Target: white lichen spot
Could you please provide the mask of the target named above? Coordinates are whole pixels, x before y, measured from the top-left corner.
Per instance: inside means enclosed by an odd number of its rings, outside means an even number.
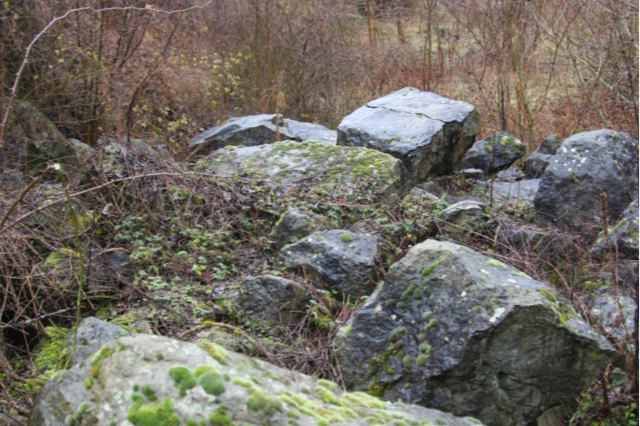
[[[487,320],[491,323],[495,323],[500,316],[501,315],[505,312],[505,308],[500,307],[495,310],[493,316]]]
[[[375,307],[374,312],[381,312],[382,310],[382,306],[383,305],[379,304]]]
[[[394,321],[395,320],[397,319],[397,315],[396,314],[392,314],[391,317]]]
[[[466,290],[465,292],[464,290],[460,295],[460,297],[465,297],[467,294]]]
[[[516,281],[512,279],[508,279],[507,281],[511,283],[512,283],[516,284],[517,282]]]
[[[479,271],[485,275],[490,276],[489,272],[488,272],[485,270],[482,269]]]

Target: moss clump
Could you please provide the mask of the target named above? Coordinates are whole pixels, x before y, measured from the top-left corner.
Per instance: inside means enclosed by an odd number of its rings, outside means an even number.
[[[437,321],[434,317],[429,323],[424,326],[424,331],[428,331],[429,330],[437,325]]]
[[[141,390],[142,394],[146,397],[149,402],[154,402],[158,400],[157,396],[155,392],[150,386],[146,385],[144,386],[143,386]]]
[[[223,405],[217,408],[215,412],[211,415],[210,420],[211,426],[231,426],[233,423],[232,418],[227,415],[227,407]]]
[[[349,335],[352,326],[351,325],[347,325],[349,326],[345,327],[343,334],[345,337]]]
[[[337,405],[339,400],[338,399],[333,393],[332,391],[322,386],[319,385],[315,387],[315,388],[316,395],[324,402],[328,404],[332,404]]]
[[[131,422],[134,426],[179,426],[181,422],[177,415],[174,412],[171,402],[168,398],[164,398],[160,403],[155,402],[153,403],[144,405],[140,399],[134,401],[134,404],[127,410],[127,420]]]
[[[422,319],[426,321],[427,320],[433,316],[433,312],[429,311],[422,313]]]
[[[428,266],[422,267],[419,271],[420,274],[425,277],[428,276],[433,273],[436,268],[441,264],[441,260]]]
[[[109,426],[117,426],[117,421],[113,420],[109,423]]]
[[[174,381],[175,386],[179,389],[180,396],[186,395],[186,391],[195,387],[196,385],[196,380],[194,376],[188,368],[183,366],[176,366],[169,369],[169,374]]]
[[[89,404],[86,402],[82,402],[74,414],[66,416],[65,423],[68,426],[74,426],[80,422],[82,417],[89,407]]]
[[[219,396],[225,393],[226,389],[224,383],[224,378],[221,374],[214,372],[210,371],[200,375],[198,378],[199,383],[203,389],[207,394],[215,396]]]
[[[220,346],[211,342],[207,341],[202,341],[198,343],[198,346],[206,351],[210,356],[221,364],[226,366],[226,360],[228,356],[227,351]]]
[[[209,372],[217,372],[213,367],[206,365],[197,365],[193,371],[193,375],[197,378],[198,378],[202,375]]]
[[[338,388],[338,384],[334,382],[328,380],[322,379],[318,379],[316,383],[317,383],[317,386],[320,386],[332,391],[334,391]]]
[[[84,382],[83,384],[86,390],[87,389],[91,389],[93,385],[92,381],[92,377],[88,377]]]
[[[156,360],[158,361],[162,361],[164,358],[163,354],[159,352],[157,353],[156,354]]]
[[[448,422],[446,420],[442,419],[437,419],[436,422],[437,425],[442,426],[448,426]]]
[[[34,368],[39,371],[45,371],[37,378],[42,380],[43,383],[50,378],[53,374],[64,366],[67,354],[65,347],[64,339],[69,330],[64,328],[50,326],[52,327],[45,327],[45,336],[36,347],[34,354]]]
[[[425,342],[424,342],[419,345],[419,350],[421,353],[425,353],[427,354],[431,352],[432,348],[430,345]]]
[[[320,426],[329,426],[329,422],[325,419],[317,419],[316,422],[317,425]]]
[[[402,293],[401,298],[403,300],[407,300],[413,293],[416,287],[414,286],[416,285],[410,285],[404,293]]]
[[[344,234],[340,234],[339,238],[343,243],[347,243],[355,241],[354,240],[353,236],[349,234],[343,233]]]
[[[235,385],[241,386],[251,391],[254,387],[253,383],[247,380],[240,378],[232,378],[231,383]]]
[[[427,333],[420,333],[418,336],[418,341],[421,343],[425,341],[427,337],[426,334]]]
[[[416,359],[416,362],[418,366],[424,366],[426,363],[428,359],[428,355],[424,354],[420,354]]]
[[[414,359],[409,354],[402,359],[402,364],[404,368],[409,369],[413,367]]]
[[[344,392],[341,398],[345,403],[349,403],[352,405],[369,408],[376,409],[386,409],[387,407],[386,403],[379,399],[374,396],[361,392]]]
[[[134,384],[132,387],[132,388],[134,392],[138,392],[139,390],[139,386],[138,384]]]
[[[253,411],[260,411],[270,416],[274,414],[277,411],[282,412],[283,408],[282,403],[278,398],[270,396],[259,390],[254,390],[249,396],[246,401],[246,405],[248,410]]]
[[[482,425],[482,422],[479,420],[475,418],[467,416],[468,417],[464,417],[464,419],[469,421],[475,424]]]
[[[541,289],[537,291],[543,296],[550,301],[554,303],[558,303],[557,302],[556,296],[550,291],[545,289]]]
[[[491,259],[487,261],[487,264],[491,266],[497,267],[502,269],[506,269],[507,267],[505,264],[494,259]]]
[[[105,346],[102,346],[100,350],[96,353],[92,359],[91,363],[92,367],[97,365],[103,360],[113,355],[114,351],[112,348],[109,348]]]
[[[417,300],[418,300],[422,299],[423,293],[419,288],[416,288],[413,292],[413,298]]]

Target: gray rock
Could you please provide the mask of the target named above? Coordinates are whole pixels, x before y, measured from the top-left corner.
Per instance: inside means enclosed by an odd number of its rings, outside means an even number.
[[[474,107],[467,103],[448,99],[429,92],[423,92],[414,88],[405,88],[366,104],[344,118],[338,128],[338,144],[371,148],[387,153],[402,160],[408,171],[413,184],[423,181],[426,177],[451,173],[463,154],[471,145],[475,139],[480,117]]]
[[[609,218],[616,221],[633,200],[638,198],[638,141],[627,134],[605,129],[573,135],[563,142],[552,162],[547,168],[535,197],[534,205],[537,212],[544,218],[555,221],[575,229],[580,229],[589,224],[600,220],[601,212],[601,193],[606,192]]]
[[[315,219],[295,208],[288,208],[282,215],[276,224],[273,233],[279,241],[287,241],[292,238],[301,238],[308,235],[314,231],[316,227]]]
[[[457,426],[475,426],[474,420],[459,418],[447,413],[411,405],[387,403],[364,393],[344,393],[336,383],[285,370],[255,359],[228,351],[210,342],[203,342],[199,345],[156,336],[139,334],[108,343],[91,361],[79,364],[48,382],[37,397],[29,419],[29,426],[63,426],[74,424],[85,426],[130,425],[152,425],[177,426],[192,421],[198,424],[222,424],[287,426],[294,420],[300,426],[337,424],[365,426],[372,422],[392,426],[400,421],[412,424],[425,424]]]
[[[525,177],[523,172],[519,169],[510,168],[508,169],[502,170],[495,174],[498,181],[507,182],[513,182],[518,181]]]
[[[491,218],[488,208],[484,203],[473,200],[462,200],[449,206],[442,212],[438,221],[438,225],[443,236],[449,239],[460,242],[468,242],[475,237],[482,235],[487,228],[488,223]]]
[[[255,177],[264,177],[277,193],[299,187],[308,194],[316,194],[320,203],[326,201],[326,195],[338,191],[348,199],[364,196],[378,198],[402,197],[406,189],[406,171],[401,162],[387,154],[365,148],[336,146],[310,141],[300,143],[288,141],[273,144],[250,147],[230,147],[218,150],[197,163],[197,168],[207,170],[220,175],[228,175],[236,173],[245,173]]]
[[[439,198],[433,194],[423,189],[418,187],[414,187],[405,197],[402,202],[405,202],[413,200],[421,202],[432,203],[439,201]]]
[[[638,308],[633,298],[627,295],[621,294],[615,295],[615,289],[610,286],[604,286],[599,289],[590,303],[590,316],[602,329],[605,334],[620,342],[632,343],[633,337],[636,333],[635,314]]]
[[[304,307],[307,300],[307,291],[305,287],[294,281],[280,277],[266,276],[251,277],[246,279],[240,284],[238,302],[239,307],[244,310],[247,317],[253,321],[265,321],[275,324],[287,323],[304,314]]]
[[[466,178],[473,179],[482,179],[485,177],[485,173],[483,170],[472,168],[465,168],[455,173],[460,174],[464,174]]]
[[[550,135],[541,144],[527,159],[524,164],[525,175],[527,179],[536,179],[541,177],[557,151],[557,144],[555,135]]]
[[[321,288],[328,290],[336,289],[342,292],[345,296],[350,296],[353,300],[370,294],[376,285],[371,278],[376,267],[374,262],[377,251],[377,238],[373,236],[358,234],[345,230],[331,230],[316,232],[300,241],[284,247],[280,253],[284,260],[287,267],[301,267],[308,274],[312,274],[312,282]]]
[[[540,184],[540,179],[533,179],[514,182],[503,182],[501,181],[493,182],[493,206],[500,208],[506,207],[517,208],[524,208],[533,206],[533,203]],[[480,182],[478,184],[484,184],[489,197],[491,192],[490,183]]]
[[[498,132],[497,134],[476,142],[473,145],[464,155],[463,164],[465,168],[470,168],[481,169],[488,173],[492,173],[507,168],[526,153],[526,148],[523,142],[511,135],[505,132]]]
[[[201,154],[207,154],[226,146],[236,146],[240,145],[249,146],[268,144],[276,142],[277,127],[275,114],[262,114],[230,119],[221,125],[209,129],[192,139],[189,145],[193,152]],[[279,114],[278,118],[280,127],[280,140],[291,140],[300,142],[311,140],[318,141],[328,144],[336,144],[337,132],[316,124],[300,122],[288,119],[284,119]]]
[[[639,207],[638,200],[634,200],[622,214],[621,218],[615,226],[608,229],[608,242],[603,231],[599,235],[591,252],[602,255],[609,252],[610,248],[614,250],[620,258],[638,260],[639,248],[639,228],[638,224],[639,216]]]
[[[73,144],[62,135],[54,123],[49,120],[44,113],[27,101],[15,101],[8,119],[6,133],[7,145],[18,152],[26,147],[28,166],[36,166],[48,161],[54,161],[66,164],[76,164],[78,160],[78,154]]]
[[[76,139],[68,139],[68,142],[72,145],[77,157],[79,162],[82,163],[89,160],[96,153],[96,149],[81,141]]]
[[[76,349],[71,362],[75,364],[87,358],[99,350],[104,344],[123,336],[129,334],[125,329],[117,325],[100,320],[94,317],[86,317],[79,323],[76,338]],[[65,338],[65,344],[67,348],[67,352],[70,354],[73,346],[73,330]]]
[[[611,345],[576,315],[570,304],[546,284],[532,279],[519,271],[464,247],[451,243],[428,240],[413,247],[404,258],[390,268],[385,281],[354,316],[339,331],[334,343],[343,376],[349,388],[368,389],[388,400],[401,400],[447,411],[459,415],[470,415],[494,426],[525,425],[534,420],[546,409],[570,401],[590,386],[615,353]]]

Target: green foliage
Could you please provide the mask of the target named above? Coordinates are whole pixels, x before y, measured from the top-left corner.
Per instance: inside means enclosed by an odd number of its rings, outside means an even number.
[[[34,367],[40,373],[38,380],[44,382],[56,372],[64,367],[65,361],[67,354],[64,339],[69,330],[65,328],[50,326],[45,328],[45,334],[42,339],[36,347],[34,351]]]
[[[154,402],[158,400],[157,396],[155,392],[150,386],[146,385],[142,387],[141,392],[146,397],[149,402]]]

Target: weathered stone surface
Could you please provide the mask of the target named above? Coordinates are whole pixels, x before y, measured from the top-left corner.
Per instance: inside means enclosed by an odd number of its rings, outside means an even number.
[[[621,258],[638,260],[639,250],[639,227],[638,223],[639,217],[639,207],[638,200],[634,200],[622,214],[621,218],[616,225],[608,229],[608,241],[606,240],[604,232],[600,233],[592,250],[595,253],[602,254],[607,253],[611,248]]]
[[[415,187],[403,198],[403,202],[413,201],[417,201],[425,203],[433,203],[439,201],[439,198],[433,194],[419,187]]]
[[[557,295],[550,286],[532,279],[511,267],[466,248],[452,243],[427,240],[411,249],[403,259],[391,267],[384,282],[346,325],[341,328],[335,342],[335,348],[346,383],[353,389],[368,389],[387,400],[401,400],[447,411],[459,415],[470,415],[494,426],[526,425],[548,408],[568,402],[588,387],[615,353],[611,345],[577,316],[567,301]]]
[[[540,179],[533,179],[514,182],[497,181],[492,183],[483,182],[479,182],[477,186],[482,185],[486,190],[486,197],[493,196],[494,207],[503,208],[503,207],[520,208],[532,208],[535,197],[540,185]]]
[[[277,128],[275,114],[261,114],[252,116],[240,117],[231,119],[221,125],[209,129],[192,139],[189,145],[192,151],[202,154],[207,154],[226,146],[236,146],[240,145],[249,146],[268,144],[276,142]],[[288,119],[283,119],[282,116],[278,116],[280,128],[280,140],[291,140],[300,142],[310,140],[318,141],[329,144],[336,144],[337,133],[318,124],[306,123]]]
[[[308,298],[305,287],[294,281],[280,277],[266,276],[251,277],[246,279],[240,284],[238,302],[239,306],[252,321],[262,320],[276,324],[282,322],[286,323],[293,318],[299,317],[304,311],[304,305]]]
[[[375,286],[372,277],[375,267],[374,261],[377,250],[377,238],[370,235],[357,234],[346,230],[331,230],[316,232],[298,242],[284,247],[280,253],[288,267],[300,267],[308,274],[312,274],[312,280],[315,285],[328,290],[335,289],[352,298],[352,300],[368,295],[372,292]]]
[[[557,151],[557,143],[555,135],[550,135],[541,144],[527,159],[524,164],[524,170],[527,179],[536,179],[541,177]]]
[[[298,142],[285,141],[273,144],[242,148],[231,147],[218,150],[197,163],[197,167],[222,175],[229,175],[235,173],[245,173],[257,177],[264,177],[276,191],[285,191],[297,186],[309,194],[316,194],[321,197],[338,190],[346,197],[378,195],[386,198],[395,195],[402,196],[406,190],[406,171],[401,162],[387,154],[364,148],[354,147],[334,146],[312,141]]]
[[[635,323],[635,315],[638,308],[633,298],[624,294],[615,294],[615,288],[608,286],[599,288],[591,301],[589,315],[602,329],[604,333],[619,342],[625,342],[631,346],[632,340],[637,331],[637,327]]]
[[[301,238],[310,234],[316,229],[316,221],[310,216],[295,208],[288,208],[282,215],[275,225],[273,233],[279,241],[286,241],[292,238]]]
[[[128,334],[126,330],[118,325],[106,322],[93,317],[86,317],[79,323],[76,336],[76,348],[71,363],[75,364],[85,359],[90,355],[96,352],[105,344],[111,341]],[[70,354],[73,346],[73,330],[65,338],[65,344],[67,348],[67,352]]]
[[[488,173],[492,173],[507,168],[526,153],[526,148],[523,142],[513,136],[505,132],[498,132],[497,134],[476,142],[473,145],[464,155],[463,164],[465,168],[470,168],[481,169]]]
[[[456,173],[458,174],[462,174],[468,179],[482,179],[485,177],[485,173],[483,170],[472,168],[466,168],[461,170],[460,170]]]
[[[480,116],[472,105],[464,102],[451,100],[429,92],[423,92],[414,88],[405,88],[368,103],[344,118],[338,128],[338,144],[371,148],[387,153],[402,160],[408,171],[413,184],[423,181],[428,176],[441,175],[451,172],[466,150],[473,144],[479,123]]]
[[[21,151],[26,145],[28,157],[28,166],[34,166],[49,161],[55,161],[67,164],[73,164],[77,162],[78,156],[73,144],[62,135],[55,125],[43,113],[30,103],[26,101],[15,101],[8,119],[6,136],[8,145],[12,150]]]
[[[212,343],[193,344],[150,335],[129,336],[109,343],[88,362],[81,363],[48,382],[38,396],[29,419],[29,426],[65,426],[71,424],[82,426],[132,425],[137,426],[175,426],[189,424],[284,426],[294,421],[298,426],[310,426],[336,424],[364,426],[371,423],[397,425],[399,421],[408,423],[457,426],[472,426],[476,424],[473,420],[454,417],[450,414],[411,405],[387,403],[363,393],[343,393],[335,383],[284,370],[261,361],[228,351]]]
[[[507,182],[513,182],[518,181],[525,177],[523,172],[519,169],[510,168],[503,170],[496,173],[495,177],[496,177],[498,181]]]
[[[606,192],[609,218],[616,220],[634,199],[638,199],[638,141],[627,134],[606,129],[594,131],[576,134],[563,142],[552,162],[547,168],[535,197],[534,205],[537,212],[543,217],[576,229],[584,227],[585,223],[593,223],[601,217],[601,193]]]
[[[480,235],[486,230],[489,221],[491,217],[488,208],[484,203],[473,200],[462,200],[447,207],[441,214],[438,220],[438,225],[442,235],[449,239],[460,242],[467,242],[471,239]]]

